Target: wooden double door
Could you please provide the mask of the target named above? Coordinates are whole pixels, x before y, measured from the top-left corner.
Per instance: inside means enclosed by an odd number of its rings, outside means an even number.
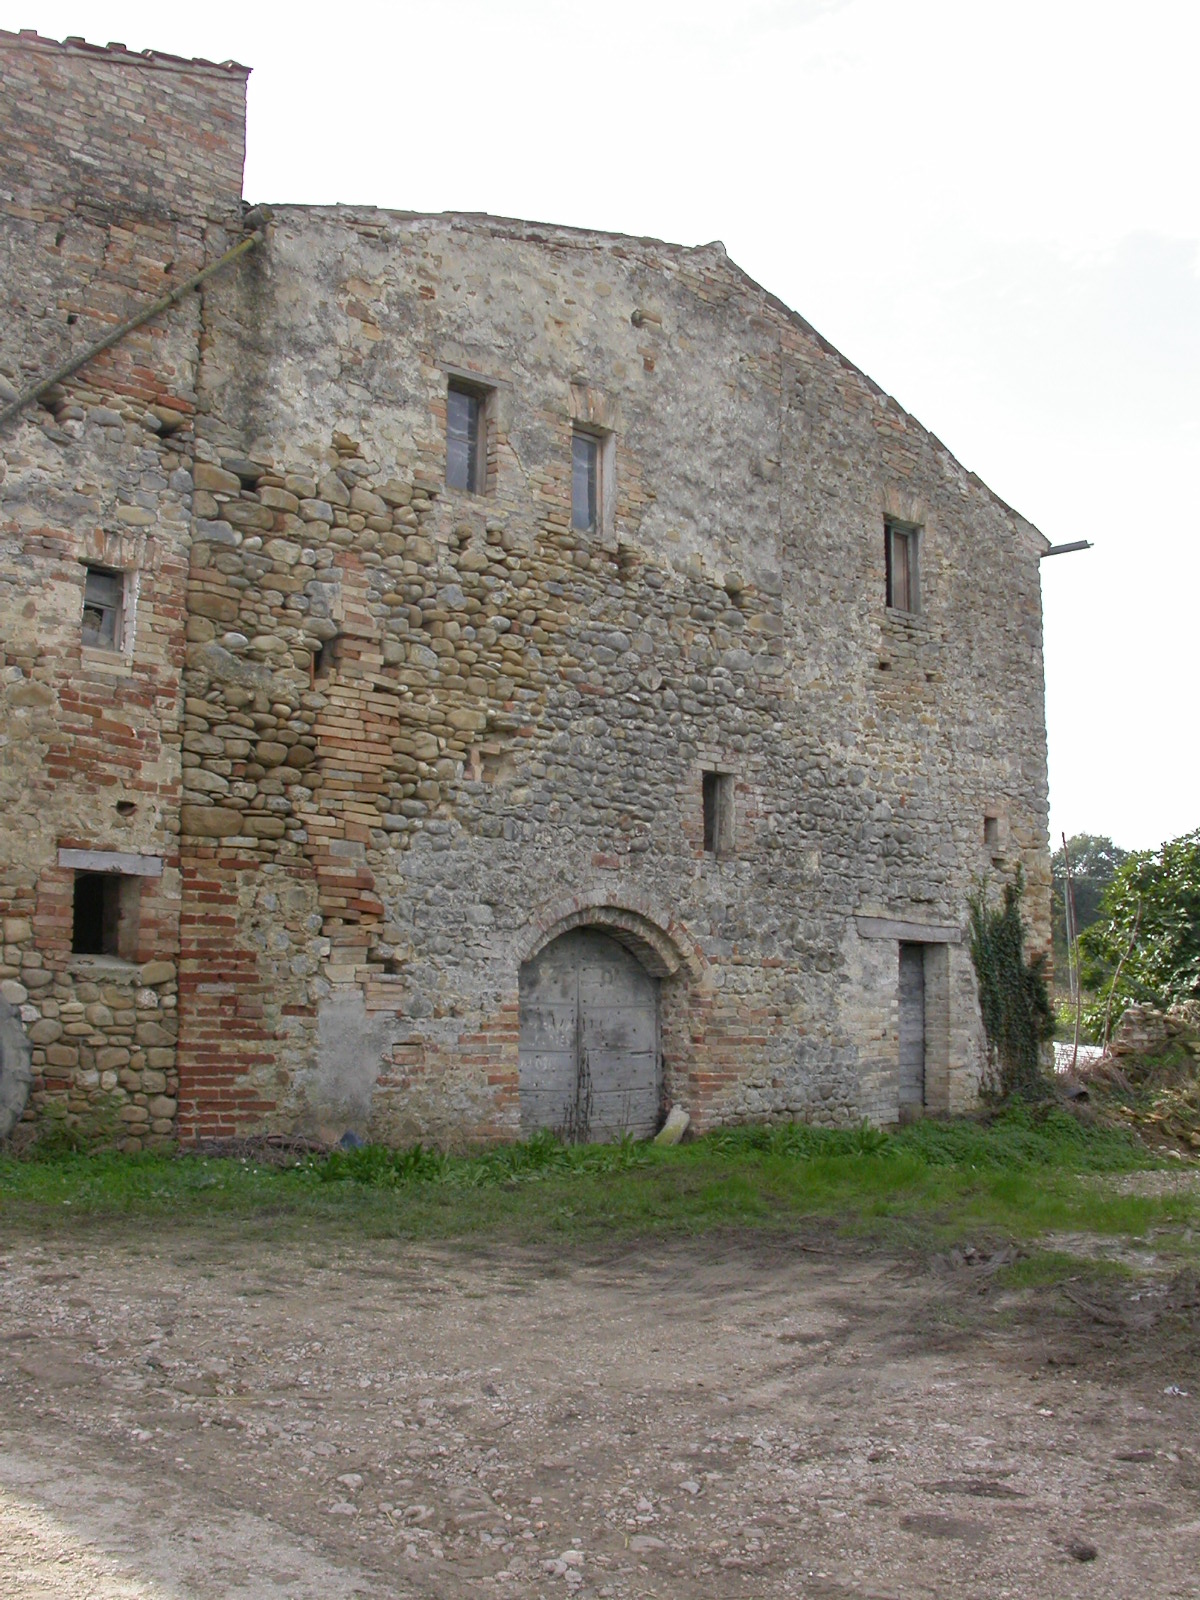
[[[547,1127],[571,1142],[603,1142],[624,1136],[649,1137],[656,1131],[660,1113],[659,984],[630,951],[598,929],[580,928],[561,935],[520,969],[520,1050],[519,1083],[522,1133],[526,1136]]]

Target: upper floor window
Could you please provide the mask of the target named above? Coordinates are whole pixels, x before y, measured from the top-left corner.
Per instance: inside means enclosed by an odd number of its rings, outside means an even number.
[[[600,526],[601,458],[602,441],[597,435],[574,429],[572,435],[572,528],[577,531],[596,532]]]
[[[452,379],[447,390],[447,448],[446,481],[449,487],[482,494],[486,489],[487,471],[486,391]]]
[[[702,772],[703,850],[715,856],[727,855],[732,851],[734,843],[734,774],[710,770]]]
[[[81,635],[81,642],[86,647],[115,652],[123,650],[125,633],[125,577],[122,573],[98,566],[86,565]]]
[[[889,608],[916,614],[920,609],[919,580],[919,528],[887,519],[885,523],[886,601]]]

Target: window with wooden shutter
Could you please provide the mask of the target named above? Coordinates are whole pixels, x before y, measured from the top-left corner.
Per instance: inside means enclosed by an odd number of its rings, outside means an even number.
[[[918,528],[889,520],[885,524],[886,602],[890,608],[915,614],[919,609]]]

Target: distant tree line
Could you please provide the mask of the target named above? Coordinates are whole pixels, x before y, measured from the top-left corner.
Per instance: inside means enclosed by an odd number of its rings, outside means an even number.
[[[1119,868],[1129,859],[1130,853],[1116,846],[1109,837],[1080,833],[1067,840],[1073,884],[1076,932],[1081,933],[1099,919],[1104,894]],[[1065,974],[1067,969],[1068,943],[1066,916],[1067,874],[1067,855],[1061,847],[1052,855],[1052,932],[1056,971]]]

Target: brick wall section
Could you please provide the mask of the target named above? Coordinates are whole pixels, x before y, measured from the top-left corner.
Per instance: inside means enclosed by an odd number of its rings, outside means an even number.
[[[273,1066],[271,1010],[262,991],[258,967],[259,951],[245,937],[245,921],[239,880],[247,865],[236,853],[201,847],[187,850],[183,886],[184,908],[181,918],[180,1000],[184,1024],[178,1126],[183,1141],[227,1138],[270,1120],[278,1099],[270,1077],[263,1081],[263,1069]],[[248,864],[254,877],[257,863]]]
[[[0,982],[19,1010],[35,1049],[30,1118],[54,1109],[104,1125],[115,1118],[129,1148],[173,1136],[176,1110],[177,962],[181,885],[178,847],[180,700],[191,505],[192,427],[200,332],[198,294],[95,360],[0,434],[0,802],[0,907],[6,931]],[[10,394],[56,366],[219,254],[240,217],[245,72],[79,47],[0,32],[0,224],[4,247],[0,294],[0,378]],[[57,866],[60,847],[158,856],[162,876],[141,878],[137,947],[125,960],[71,955],[73,872]],[[79,636],[86,561],[131,574],[127,647],[115,653],[85,650]]]
[[[244,156],[245,71],[70,46],[0,31],[5,88],[0,104],[0,216],[15,250],[6,263],[0,324],[0,370],[37,377],[126,317],[137,304],[161,295],[205,263],[207,232],[238,224]],[[168,322],[140,330],[89,368],[84,386],[150,403],[188,398],[177,392],[180,377],[189,390],[195,339],[195,308],[179,307]]]

